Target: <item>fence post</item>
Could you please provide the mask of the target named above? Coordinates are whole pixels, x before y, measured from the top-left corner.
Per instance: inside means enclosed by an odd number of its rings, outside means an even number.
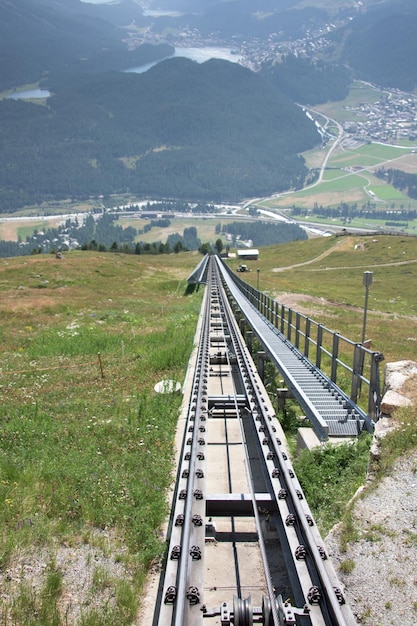
[[[285,309],[286,309],[285,305],[282,304],[281,307],[281,326],[280,330],[285,336]]]
[[[381,396],[379,363],[384,360],[384,354],[374,352],[371,357],[370,374],[369,394],[368,399],[368,416],[375,422],[379,419],[380,415]]]
[[[304,355],[307,359],[309,356],[310,334],[311,328],[311,322],[310,318],[306,318],[305,333],[305,340]]]
[[[363,370],[364,351],[361,343],[356,343],[354,348],[353,367],[352,375],[351,394],[351,398],[356,404],[357,402],[361,387],[361,374]]]
[[[253,287],[248,285],[249,300],[253,305],[256,301],[255,293]]]
[[[269,296],[265,296],[266,306],[266,313],[265,317],[266,317],[268,321],[270,321],[271,313],[271,300]]]
[[[319,323],[317,330],[317,336],[316,357],[316,367],[321,368],[322,345],[323,337],[323,325]]]
[[[288,322],[287,337],[289,341],[291,341],[292,329],[292,317],[293,309],[289,308],[288,311]]]
[[[300,338],[300,313],[298,312],[296,312],[295,335],[295,345],[297,349],[299,348]]]
[[[340,337],[339,333],[334,333],[333,336],[332,354],[331,373],[331,378],[332,382],[337,382],[337,369],[338,363],[339,341],[339,337]]]

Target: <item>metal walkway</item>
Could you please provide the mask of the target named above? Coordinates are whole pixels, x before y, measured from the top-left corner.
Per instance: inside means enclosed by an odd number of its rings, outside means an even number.
[[[268,320],[257,310],[241,292],[231,277],[227,268],[216,258],[226,286],[236,303],[250,328],[262,344],[269,358],[281,373],[287,386],[301,406],[306,416],[310,420],[317,435],[323,442],[330,437],[357,437],[364,428],[373,431],[373,422],[340,388],[327,377],[315,366]]]

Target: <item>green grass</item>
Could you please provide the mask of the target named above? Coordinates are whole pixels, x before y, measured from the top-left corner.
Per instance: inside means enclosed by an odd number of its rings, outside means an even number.
[[[292,308],[299,310],[301,306],[312,319],[354,341],[360,341],[362,329],[365,291],[363,285],[363,271],[373,271],[373,282],[369,292],[367,324],[367,336],[372,339],[372,350],[384,353],[386,361],[415,358],[415,343],[417,335],[417,258],[416,239],[412,237],[390,236],[367,237],[357,236],[320,238],[262,249],[259,260],[247,263],[252,270],[244,275],[244,280],[256,287],[257,283],[257,268],[259,268],[260,289],[281,302],[288,294],[298,294],[299,305]],[[231,268],[236,269],[239,263],[238,259],[229,261]]]
[[[369,457],[370,435],[364,434],[358,441],[336,446],[329,445],[301,452],[294,462],[294,468],[307,500],[322,533],[325,534],[342,518],[346,508],[346,503],[364,482]]]
[[[71,545],[74,551],[82,551],[86,544],[102,554],[122,554],[123,571],[116,578],[101,567],[91,571],[89,593],[95,594],[110,586],[112,599],[102,608],[88,609],[88,592],[76,624],[130,625],[137,609],[141,588],[149,565],[164,550],[159,534],[167,512],[165,493],[171,481],[173,440],[181,396],[154,394],[154,383],[167,378],[182,381],[192,347],[202,291],[185,298],[186,278],[200,258],[190,254],[151,258],[81,252],[68,254],[60,263],[52,257],[1,260],[0,278],[2,326],[0,438],[0,562],[2,569],[11,568],[37,550],[46,551],[52,563],[62,542]],[[57,569],[42,573],[40,587],[23,586],[14,592],[13,607],[2,599],[0,617],[14,624],[64,624],[65,602],[56,610],[58,597],[66,584],[66,573]],[[111,533],[110,545],[97,545],[97,533]],[[38,283],[47,280],[41,290]]]
[[[347,97],[344,101],[330,102],[320,106],[320,111],[335,119],[356,119],[356,115],[353,113],[349,114],[347,107],[355,107],[364,102],[368,102],[370,103],[378,101],[380,98],[380,92],[376,89],[365,83],[355,81],[353,84]]]

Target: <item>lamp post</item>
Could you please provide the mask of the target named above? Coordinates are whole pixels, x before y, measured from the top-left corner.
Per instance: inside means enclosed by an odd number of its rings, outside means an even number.
[[[365,288],[365,296],[364,313],[363,322],[362,339],[362,343],[366,342],[365,341],[366,335],[366,331],[367,313],[368,305],[369,287],[371,286],[373,277],[373,272],[369,271],[365,271],[363,274],[363,284]]]
[[[260,272],[260,268],[257,268],[257,289],[259,292],[259,280]]]

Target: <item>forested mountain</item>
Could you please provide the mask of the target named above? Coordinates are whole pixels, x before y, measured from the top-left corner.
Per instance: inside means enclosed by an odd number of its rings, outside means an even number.
[[[264,64],[259,73],[295,102],[313,105],[333,100],[342,100],[348,95],[351,78],[349,70],[343,66],[318,61],[314,62],[306,58],[288,54],[279,60],[272,63]]]
[[[129,49],[123,40],[127,35],[126,30],[118,27],[110,18],[114,12],[124,25],[135,17],[140,17],[141,11],[137,4],[126,0],[116,7],[91,5],[79,0],[21,0],[17,3],[0,0],[0,52],[2,61],[0,65],[0,89],[14,88],[26,83],[34,83],[40,81],[47,88],[56,87],[59,81],[65,81],[68,74],[96,72],[112,69],[120,70],[154,61],[170,55],[175,50],[170,46],[143,46]]]
[[[53,198],[78,198],[122,192],[129,192],[138,196],[171,197],[216,200],[234,200],[301,186],[306,174],[305,162],[296,154],[313,146],[319,140],[314,124],[291,102],[254,73],[236,64],[213,59],[201,65],[183,58],[173,58],[160,63],[144,74],[108,73],[79,78],[51,98],[44,107],[21,101],[0,100],[0,131],[2,139],[0,154],[0,206],[3,212],[25,204]]]
[[[417,85],[417,40],[416,36],[417,28],[417,3],[413,0],[391,0],[377,4],[364,14],[360,14],[339,32],[332,35],[337,41],[336,47],[340,40],[344,41],[341,57],[341,61],[348,64],[354,70],[357,77],[385,87],[395,87],[407,91],[413,91]]]
[[[369,80],[403,87],[417,84],[415,61],[417,10],[411,0],[366,1],[346,6],[326,0],[307,4],[301,0],[189,0],[146,2],[146,8],[166,9],[171,15],[154,18],[138,0],[127,0],[99,5],[77,0],[0,0],[0,89],[36,83],[53,93],[42,106],[24,101],[0,100],[0,213],[49,200],[127,193],[140,197],[171,198],[210,201],[232,201],[302,187],[308,171],[300,154],[320,141],[314,125],[293,102],[312,104],[344,97],[350,81],[349,69],[335,64],[336,58],[351,66],[357,74]],[[120,70],[173,56],[174,32],[177,42],[192,36],[219,45],[224,42],[246,46],[245,38],[249,36],[254,51],[258,42],[265,42],[270,61],[256,73],[235,63],[213,60],[200,65],[185,59],[169,58],[143,74],[124,73]],[[150,31],[159,45],[140,45],[142,33]],[[286,39],[287,53],[275,53],[275,45]],[[301,54],[288,54],[295,40]],[[322,59],[326,50],[331,53],[331,62]],[[309,56],[307,41],[314,42]],[[334,44],[329,43],[334,31]]]
[[[283,0],[279,2],[272,0],[259,0],[255,3],[251,0],[234,0],[230,2],[217,2],[201,11],[190,8],[186,15],[170,16],[159,19],[157,23],[153,25],[155,32],[162,32],[167,29],[197,29],[203,37],[208,37],[215,33],[217,37],[232,39],[236,41],[242,41],[250,37],[266,37],[271,34],[285,33],[285,38],[296,38],[304,35],[306,28],[312,28],[320,26],[330,20],[328,12],[319,7],[309,6],[304,6],[300,0]]]

